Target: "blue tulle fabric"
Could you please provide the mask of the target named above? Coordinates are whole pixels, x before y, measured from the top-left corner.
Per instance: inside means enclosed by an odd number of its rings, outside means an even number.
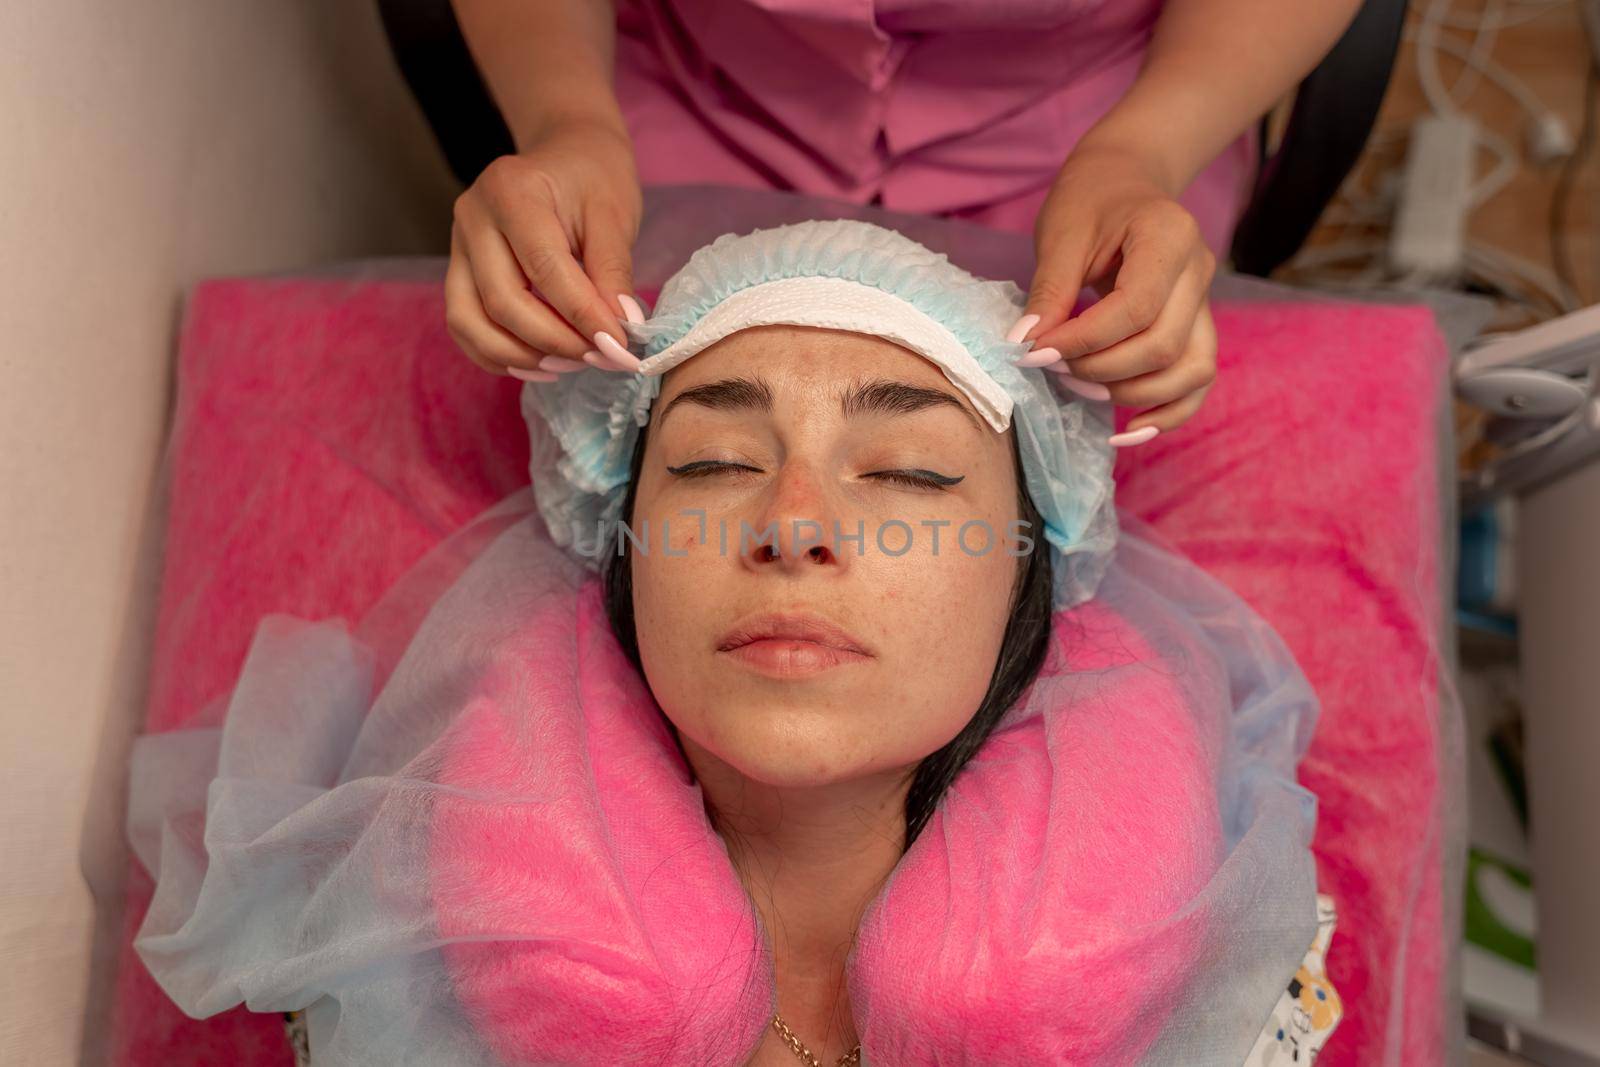
[[[1068,608],[1092,597],[1102,578],[1118,534],[1112,481],[1111,410],[1108,402],[1091,402],[1056,384],[1054,374],[1012,362],[1031,346],[1005,340],[1024,308],[1024,294],[1014,282],[981,279],[901,233],[866,222],[834,219],[779,226],[742,235],[726,234],[699,250],[665,284],[650,319],[627,327],[635,354],[656,355],[689,332],[707,313],[736,292],[768,282],[803,277],[837,278],[868,285],[905,300],[951,332],[981,366],[1013,399],[1012,419],[1028,491],[1045,522],[1044,536],[1052,551],[1056,609]],[[615,544],[635,441],[660,390],[661,377],[587,368],[549,383],[529,383],[522,396],[523,413],[531,434],[530,472],[540,510],[556,541],[595,568]]]

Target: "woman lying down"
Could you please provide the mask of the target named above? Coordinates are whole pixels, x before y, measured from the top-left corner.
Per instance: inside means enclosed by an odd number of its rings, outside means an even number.
[[[1017,362],[1028,346],[1003,339],[1023,304],[1015,285],[978,279],[902,236],[861,222],[815,222],[723,238],[696,253],[663,290],[653,316],[629,327],[637,368],[590,368],[524,387],[532,482],[435,550],[471,558],[448,583],[423,562],[386,601],[429,610],[387,661],[339,620],[262,619],[221,730],[142,736],[136,745],[131,835],[158,891],[134,945],[183,1011],[198,1018],[237,1006],[289,1014],[315,1065],[625,1064],[1257,1064],[1310,1062],[1339,1019],[1339,1002],[1321,967],[1334,915],[1314,883],[1314,798],[1294,780],[1318,707],[1285,645],[1240,599],[1114,508],[1110,409]]]

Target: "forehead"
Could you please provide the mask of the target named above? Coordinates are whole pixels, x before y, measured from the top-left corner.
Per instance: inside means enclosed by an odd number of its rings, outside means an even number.
[[[961,389],[952,384],[941,369],[926,358],[887,339],[860,333],[808,326],[776,325],[747,328],[728,336],[665,373],[656,403],[657,407],[685,389],[738,374],[757,375],[770,383],[775,393],[799,387],[814,391],[817,386],[833,383],[835,387],[820,395],[832,396],[853,381],[868,377],[883,377],[949,393],[976,418],[977,413]]]

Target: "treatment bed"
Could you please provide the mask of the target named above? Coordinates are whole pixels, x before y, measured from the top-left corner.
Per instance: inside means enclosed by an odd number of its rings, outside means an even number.
[[[1340,918],[1327,965],[1346,1012],[1323,1054],[1327,1067],[1459,1063],[1463,1026],[1457,972],[1464,823],[1460,712],[1453,685],[1454,459],[1449,412],[1450,339],[1427,304],[1343,300],[1224,275],[1212,295],[1220,341],[1218,381],[1198,415],[1175,432],[1118,454],[1118,501],[1237,592],[1279,630],[1317,691],[1323,714],[1299,779],[1320,798],[1315,853],[1321,890],[1334,897]],[[145,731],[163,731],[215,721],[263,614],[360,619],[399,575],[469,519],[527,482],[528,440],[517,408],[521,381],[485,374],[459,352],[444,328],[441,259],[359,261],[292,275],[210,278],[189,292],[178,346],[177,401],[164,465],[165,556]],[[1028,282],[1031,243],[1017,235],[774,194],[679,187],[649,190],[635,273],[646,297],[691,249],[716,235],[834,212],[898,227],[978,274]],[[132,864],[110,1040],[114,1067],[287,1066],[293,1062],[281,1015],[236,1010],[192,1021],[168,1000],[130,948],[152,891],[149,873]]]

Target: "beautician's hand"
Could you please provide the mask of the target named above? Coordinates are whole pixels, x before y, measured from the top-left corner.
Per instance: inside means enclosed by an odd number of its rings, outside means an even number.
[[[1023,363],[1064,373],[1064,384],[1085,395],[1110,399],[1115,405],[1145,409],[1111,440],[1118,445],[1136,444],[1182,424],[1198,410],[1215,377],[1217,339],[1206,296],[1216,265],[1194,219],[1163,185],[1160,175],[1131,152],[1080,144],[1059,173],[1036,221],[1037,267],[1024,317],[1010,337],[1036,342]],[[1092,286],[1103,298],[1075,318],[1068,318],[1083,285]]]
[[[450,261],[445,281],[447,327],[466,355],[485,370],[544,382],[588,364],[611,370],[631,370],[639,361],[627,350],[619,316],[642,319],[632,294],[631,251],[641,221],[642,201],[632,150],[625,131],[600,121],[573,118],[555,122],[517,154],[497,158],[455,202]]]

